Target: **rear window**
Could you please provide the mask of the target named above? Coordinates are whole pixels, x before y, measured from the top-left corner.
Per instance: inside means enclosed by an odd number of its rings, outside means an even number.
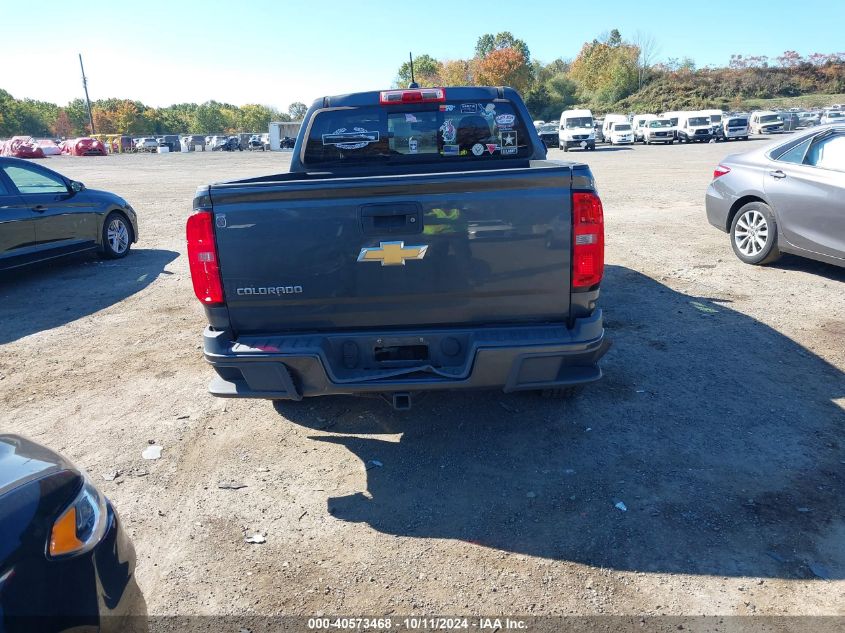
[[[737,118],[735,119],[731,119],[727,122],[729,127],[744,127],[748,125],[747,119]]]
[[[305,144],[303,163],[309,166],[335,164],[379,164],[455,162],[510,159],[530,157],[531,149],[524,123],[509,102],[472,103],[456,101],[442,103],[412,104],[329,109],[316,113],[312,121]]]

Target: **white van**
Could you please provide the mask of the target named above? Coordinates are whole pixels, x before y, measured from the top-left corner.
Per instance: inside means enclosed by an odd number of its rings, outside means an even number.
[[[659,118],[654,114],[641,114],[639,115],[634,115],[631,122],[633,129],[635,142],[644,140],[644,135],[643,133],[646,126],[649,121]]]
[[[764,134],[779,133],[783,131],[783,121],[779,118],[777,113],[772,111],[756,111],[751,114],[750,123],[751,132],[755,134]]]
[[[712,125],[710,117],[699,112],[688,112],[679,114],[676,134],[677,138],[680,143],[689,142],[709,142],[714,136]]]
[[[572,147],[581,147],[582,149],[595,150],[595,134],[593,126],[593,118],[590,110],[579,109],[581,110],[566,110],[562,112],[559,124],[559,147],[565,151]]]
[[[716,131],[716,135],[717,140],[729,140],[734,139],[747,140],[749,133],[749,116],[741,114],[725,115]]]
[[[684,111],[670,111],[659,114],[659,118],[664,118],[669,119],[672,123],[672,128],[674,137],[677,141],[677,128],[679,120],[681,116],[688,113]]]
[[[634,143],[634,139],[632,125],[628,121],[612,123],[607,138],[611,145],[632,144]]]
[[[645,144],[649,144],[658,142],[670,145],[674,143],[674,127],[670,119],[666,118],[656,118],[646,122],[642,132],[642,139]]]
[[[709,117],[711,122],[711,126],[714,131],[721,127],[723,116],[724,118],[724,111],[715,109],[711,109],[709,110],[704,110],[700,111],[701,114]]]
[[[614,125],[619,123],[624,124],[630,124],[627,116],[619,114],[607,114],[604,119],[602,131],[605,142],[611,142],[611,132]]]

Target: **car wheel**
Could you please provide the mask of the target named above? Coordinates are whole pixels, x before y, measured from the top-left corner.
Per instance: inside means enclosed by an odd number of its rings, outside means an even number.
[[[569,149],[568,145],[564,144],[563,143],[562,148],[564,152],[568,152],[569,150]]]
[[[106,218],[103,225],[101,253],[106,257],[113,259],[125,257],[129,252],[133,239],[133,232],[132,227],[125,215],[119,212],[112,212]]]
[[[734,252],[740,260],[748,264],[759,265],[771,263],[780,258],[780,252],[777,246],[777,227],[775,219],[769,206],[762,202],[755,201],[747,204],[740,208],[733,219],[730,232],[731,242]]]
[[[674,140],[670,140],[666,143],[669,145],[673,145],[674,144]]]

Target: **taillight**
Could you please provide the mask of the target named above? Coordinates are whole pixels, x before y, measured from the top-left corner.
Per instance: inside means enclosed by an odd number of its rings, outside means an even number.
[[[420,88],[422,89],[398,90],[382,91],[380,94],[380,105],[391,105],[413,103],[440,102],[445,101],[445,90],[441,88]]]
[[[730,173],[731,169],[729,167],[719,164],[713,173],[713,178],[714,180],[729,173]]]
[[[204,305],[224,304],[224,296],[220,274],[219,263],[213,227],[213,212],[206,210],[200,210],[188,218],[186,228],[188,256],[190,270],[195,294]]]
[[[572,198],[573,236],[572,259],[572,290],[588,289],[599,284],[603,276],[604,262],[604,240],[603,207],[600,199],[595,192],[573,192]]]

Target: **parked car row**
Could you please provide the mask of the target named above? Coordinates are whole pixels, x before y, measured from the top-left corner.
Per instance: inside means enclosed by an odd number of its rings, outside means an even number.
[[[761,110],[750,112],[726,112],[717,109],[693,111],[669,111],[658,114],[640,114],[632,115],[610,114],[595,119],[589,109],[565,110],[558,121],[534,121],[536,129],[547,147],[558,147],[566,151],[575,148],[594,150],[597,143],[608,143],[613,145],[630,144],[639,142],[647,144],[660,143],[664,144],[738,140],[747,140],[751,134],[765,135],[789,132],[813,126],[841,122],[845,123],[845,108],[836,105],[820,111],[802,111],[796,108],[786,111]]]

